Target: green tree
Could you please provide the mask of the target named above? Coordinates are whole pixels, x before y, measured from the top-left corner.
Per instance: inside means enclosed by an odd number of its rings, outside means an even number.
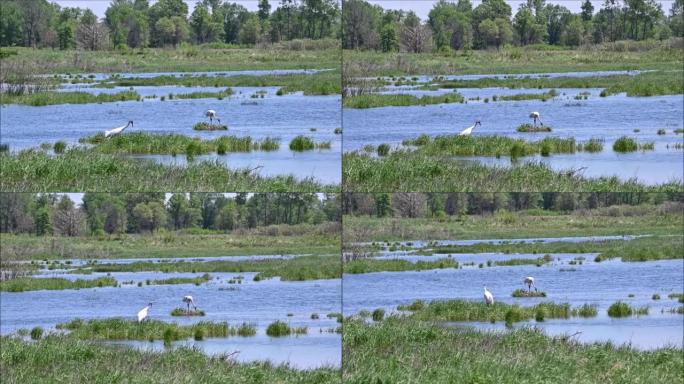
[[[239,33],[239,42],[242,44],[246,44],[253,45],[257,43],[261,34],[261,26],[258,17],[251,15],[243,25]]]
[[[392,216],[392,209],[390,197],[389,193],[383,193],[375,195],[376,216],[380,217]]]
[[[381,36],[381,48],[383,52],[390,52],[398,50],[399,47],[397,39],[397,32],[394,23],[387,23],[382,27]]]
[[[593,16],[594,8],[593,4],[592,4],[591,0],[586,0],[582,3],[581,8],[581,16],[582,20],[587,21],[591,21]]]
[[[24,45],[23,37],[25,33],[24,28],[25,20],[20,5],[15,2],[9,1],[1,3],[0,22],[0,46],[5,46]]]
[[[575,17],[569,22],[567,26],[564,30],[562,34],[562,44],[569,46],[579,46],[582,42],[583,37],[584,33],[584,26],[580,18]]]
[[[262,22],[268,19],[270,15],[271,6],[268,0],[259,0],[258,7],[258,11],[257,13],[259,18]]]

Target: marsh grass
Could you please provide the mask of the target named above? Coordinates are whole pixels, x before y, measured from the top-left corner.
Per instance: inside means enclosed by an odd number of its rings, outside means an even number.
[[[0,281],[0,291],[11,292],[19,292],[39,290],[53,290],[76,289],[83,289],[105,287],[116,287],[118,284],[117,280],[111,277],[103,277],[92,280],[88,280],[78,279],[73,281],[61,278],[44,278],[20,277],[18,278]]]
[[[550,132],[552,131],[552,127],[545,125],[535,126],[531,124],[527,123],[524,123],[517,127],[516,130],[518,132],[528,133],[531,132],[533,133],[538,132]]]
[[[209,356],[200,350],[184,347],[175,347],[160,352],[108,345],[100,342],[83,341],[67,336],[49,336],[37,342],[25,342],[18,338],[3,336],[1,340],[4,352],[0,356],[0,362],[3,367],[3,381],[15,383],[26,382],[38,383],[51,382],[76,383],[94,383],[101,384],[110,383],[118,377],[125,377],[130,383],[191,383],[206,382],[227,383],[248,383],[263,384],[276,382],[282,384],[326,384],[339,383],[340,371],[331,367],[325,367],[307,370],[298,370],[286,365],[275,365],[269,362],[236,363],[229,355]]]
[[[16,154],[0,153],[1,158],[0,177],[3,191],[29,191],[58,192],[68,190],[120,192],[141,192],[153,190],[163,190],[167,192],[234,190],[247,190],[257,192],[307,192],[338,191],[340,186],[322,184],[312,178],[299,179],[291,175],[266,177],[256,174],[253,169],[231,169],[219,161],[209,161],[195,162],[185,165],[165,165],[150,160],[134,159],[108,154],[98,153],[96,149],[69,149],[61,156],[51,156],[41,151],[33,150],[22,151]]]
[[[231,88],[227,88],[223,90],[218,92],[195,92],[189,93],[169,94],[169,100],[174,98],[179,99],[196,99],[213,98],[217,98],[218,100],[222,100],[227,97],[231,96],[234,92]],[[163,95],[162,100],[163,102]]]
[[[415,271],[450,268],[459,268],[459,263],[453,259],[447,258],[435,261],[419,261],[414,263],[404,260],[375,259],[371,258],[361,258],[344,263],[344,273],[353,274],[357,274],[387,271]]]
[[[279,143],[277,139],[268,138],[261,140],[255,140],[250,137],[224,136],[209,140],[177,134],[150,134],[142,132],[133,132],[107,139],[102,134],[81,138],[78,142],[94,145],[93,151],[106,154],[172,154],[183,153],[191,155],[198,155],[215,152],[220,148],[225,152],[249,152],[255,150],[270,150],[275,145],[277,150]]]
[[[191,284],[200,285],[201,283],[205,283],[211,280],[212,278],[207,272],[201,276],[189,278],[179,277],[164,279],[155,280],[151,280],[147,285],[164,285],[187,284]]]
[[[412,312],[410,316],[414,319],[436,321],[455,321],[462,322],[485,321],[489,322],[502,321],[512,323],[534,319],[541,310],[544,318],[557,318],[566,319],[579,314],[579,310],[575,312],[568,303],[559,304],[551,302],[544,302],[528,307],[513,305],[497,302],[491,305],[480,302],[461,300],[445,300],[426,303],[419,305],[411,304],[398,306],[398,310],[408,310]]]
[[[628,317],[635,313],[634,309],[627,303],[619,301],[614,303],[609,307],[607,312],[610,317]]]
[[[522,139],[516,139],[504,136],[470,136],[448,135],[431,138],[426,135],[422,135],[414,140],[404,140],[403,144],[417,147],[416,154],[433,155],[474,156],[503,156],[507,155],[518,157],[544,153],[574,153],[578,146],[574,138],[566,138],[549,137],[536,141],[526,141]]]
[[[419,105],[421,106],[437,104],[454,103],[464,103],[464,97],[456,92],[437,96],[425,95],[421,97],[407,94],[366,94],[355,96],[348,96],[343,98],[343,107],[357,109],[380,108],[378,107],[398,106],[402,107]]]
[[[173,316],[205,316],[205,311],[201,310],[193,310],[187,311],[186,309],[180,308],[175,308],[171,311],[170,315]]]
[[[274,259],[231,261],[183,262],[161,263],[142,261],[125,264],[114,264],[101,263],[90,266],[80,267],[74,270],[75,274],[89,271],[96,272],[140,272],[144,271],[177,272],[209,273],[228,272],[238,273],[247,272],[259,272],[255,277],[255,281],[276,277],[284,281],[297,281],[340,278],[340,260],[339,255],[317,256],[313,255],[301,256],[290,259]],[[196,281],[206,281],[202,276]]]
[[[497,96],[493,97],[493,101],[512,101],[535,100],[540,100],[544,102],[557,96],[558,96],[558,90],[552,89],[548,91],[543,93],[524,93],[512,95],[504,96]]]
[[[278,320],[269,325],[266,330],[266,335],[273,337],[280,337],[292,335],[302,335],[307,333],[307,327],[291,327],[288,323]]]
[[[654,150],[654,142],[644,143],[639,143],[634,139],[630,138],[626,136],[622,136],[614,142],[613,147],[613,151],[621,153],[634,152],[638,150]]]
[[[524,162],[513,167],[501,166],[490,166],[473,162],[464,162],[457,159],[412,153],[405,151],[394,151],[386,157],[374,158],[363,153],[355,152],[343,154],[343,189],[358,192],[382,192],[390,190],[398,192],[459,192],[476,191],[505,192],[509,191],[528,192],[539,192],[551,190],[562,192],[582,191],[587,192],[679,192],[682,188],[682,181],[674,180],[656,185],[647,185],[636,179],[622,180],[615,176],[609,177],[589,178],[582,176],[580,170],[572,169],[557,171],[540,162]]]
[[[200,123],[196,123],[193,127],[193,130],[204,131],[229,130],[227,125],[219,124],[211,124],[204,122],[198,122]]]
[[[443,383],[453,382],[454,378],[463,383],[491,383],[514,384],[524,382],[572,382],[581,377],[587,382],[639,383],[644,382],[679,382],[684,364],[684,357],[678,348],[670,347],[649,351],[643,351],[610,343],[581,343],[565,335],[549,337],[543,331],[530,328],[517,329],[504,332],[486,332],[467,327],[450,327],[399,316],[392,316],[381,322],[370,324],[362,320],[347,320],[344,325],[343,354],[345,380],[354,383],[420,383],[424,382]]]
[[[80,319],[76,319],[66,323],[57,324],[57,329],[70,331],[69,336],[82,340],[168,340],[173,341],[191,338],[200,329],[204,337],[226,337],[238,335],[238,327],[231,326],[226,322],[217,323],[204,321],[189,325],[182,325],[155,320],[147,320],[140,323],[122,318],[112,318],[108,319],[97,319],[85,321]]]
[[[303,135],[299,135],[292,139],[289,144],[289,148],[293,151],[300,152],[317,149],[331,149],[331,144],[329,141],[325,142],[316,142],[311,138]]]
[[[3,104],[20,104],[32,106],[44,106],[62,104],[78,104],[101,103],[111,102],[132,101],[140,100],[141,96],[137,92],[131,91],[125,91],[114,94],[108,94],[102,93],[97,95],[84,92],[59,92],[45,91],[18,95],[3,94],[1,99]]]
[[[512,292],[511,296],[514,297],[518,298],[527,297],[545,297],[547,296],[546,292],[540,291],[529,291],[521,289],[517,289]]]
[[[377,308],[372,312],[371,317],[374,320],[372,321],[378,322],[383,320],[385,316],[385,310],[380,308]]]

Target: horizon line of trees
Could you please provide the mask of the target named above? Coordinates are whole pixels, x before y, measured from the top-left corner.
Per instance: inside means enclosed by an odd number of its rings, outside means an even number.
[[[220,193],[176,193],[166,199],[165,193],[85,193],[81,205],[76,205],[67,194],[2,193],[0,201],[0,233],[23,233],[41,236],[48,235],[71,236],[135,233],[153,233],[162,229],[179,230],[195,228],[228,232],[235,230],[282,224],[320,224],[326,222],[339,222],[341,218],[341,202],[338,194],[325,194],[321,199],[316,193],[259,193],[251,195],[239,193],[233,198]]]
[[[544,0],[528,0],[521,4],[514,16],[511,7],[503,0],[483,0],[477,7],[473,7],[471,0],[438,0],[429,12],[427,20],[422,20],[412,11],[384,9],[379,5],[373,5],[364,0],[345,0],[342,10],[343,48],[389,52],[399,51],[415,53],[430,52],[447,52],[451,50],[485,49],[510,44],[521,46],[533,44],[545,44],[559,46],[576,46],[626,40],[667,39],[671,37],[684,37],[684,0],[675,0],[667,16],[657,0],[604,0],[602,7],[596,13],[591,0],[583,0],[580,13],[573,13],[563,5],[549,4]]]
[[[537,193],[517,192],[493,193],[344,193],[342,205],[343,215],[350,215],[380,217],[395,217],[418,218],[492,214],[500,210],[511,211],[540,210],[563,213],[584,209],[593,209],[624,205],[636,206],[647,204],[656,205],[668,202],[684,203],[684,193],[608,192],[584,192],[580,193],[564,192],[543,192]]]
[[[0,4],[0,46],[44,47],[66,49],[102,50],[112,47],[117,49],[176,46],[188,42],[197,44],[218,43],[241,45],[252,45],[300,39],[320,39],[339,36],[340,14],[339,0],[280,0],[278,7],[272,11],[268,0],[258,0],[258,11],[251,12],[240,4],[226,0],[200,0],[195,5],[194,10],[190,13],[186,2],[182,0],[160,0],[151,5],[149,0],[112,0],[102,21],[90,10],[74,7],[62,7],[47,0],[3,0]]]

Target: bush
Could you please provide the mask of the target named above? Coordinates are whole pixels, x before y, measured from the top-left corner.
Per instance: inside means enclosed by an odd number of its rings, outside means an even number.
[[[382,321],[385,315],[385,311],[383,309],[379,308],[377,309],[375,309],[372,313],[372,317],[373,321]]]
[[[43,334],[43,329],[40,327],[35,327],[31,330],[30,335],[31,339],[34,340],[40,340]]]
[[[620,152],[624,153],[637,151],[638,147],[637,142],[633,139],[625,136],[621,136],[613,145],[613,150],[616,152]]]
[[[610,306],[608,310],[608,315],[611,317],[627,317],[632,315],[633,311],[629,304],[619,301]]]

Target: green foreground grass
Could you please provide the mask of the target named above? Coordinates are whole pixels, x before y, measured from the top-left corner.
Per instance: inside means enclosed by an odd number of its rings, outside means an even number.
[[[608,383],[668,383],[680,381],[684,365],[684,356],[680,349],[665,348],[654,351],[638,351],[625,346],[620,347],[607,343],[581,344],[568,337],[548,337],[539,331],[524,329],[498,333],[481,332],[470,328],[446,327],[409,318],[393,316],[372,325],[360,320],[345,322],[343,341],[343,379],[345,383],[411,383],[426,382],[497,383],[510,384],[539,382],[558,383],[570,382],[585,383],[601,382]]]
[[[478,191],[501,192],[541,192],[546,191],[571,192],[579,191],[586,192],[677,192],[683,189],[682,181],[673,181],[656,185],[646,185],[635,179],[623,181],[616,177],[587,178],[581,175],[581,170],[556,171],[541,163],[526,162],[509,167],[505,166],[489,166],[473,162],[467,162],[447,157],[431,157],[405,151],[395,151],[381,158],[374,158],[362,153],[355,152],[343,154],[343,190],[359,192],[383,192],[387,191],[406,192],[465,192]]]
[[[457,239],[461,240],[482,239],[514,239],[548,237],[627,235],[681,235],[683,204],[671,204],[631,206],[614,206],[606,208],[579,210],[574,213],[565,213],[536,210],[526,210],[515,212],[503,212],[491,215],[468,215],[439,218],[403,218],[387,217],[383,218],[348,215],[344,215],[344,233],[345,245],[351,242],[379,242],[396,241]],[[476,252],[497,247],[505,247],[509,245],[492,246],[484,244],[472,247],[486,247],[469,249]],[[512,245],[510,247],[534,247],[542,244]],[[523,252],[523,248],[510,248],[514,252]],[[610,198],[610,194],[598,198]],[[646,238],[638,241],[651,241]],[[575,246],[581,246],[586,243],[579,243]]]
[[[109,346],[64,336],[51,336],[34,343],[28,343],[16,338],[4,336],[1,341],[3,347],[0,356],[4,383],[49,382],[108,384],[115,382],[142,383],[192,383],[215,384],[223,383],[286,384],[292,383],[303,384],[340,383],[340,370],[332,368],[321,368],[313,370],[297,370],[287,366],[274,366],[269,363],[252,363],[238,364],[226,356],[210,357],[197,350],[186,348],[175,348],[161,352],[141,351],[119,346]]]
[[[333,279],[341,277],[341,264],[339,252],[324,256],[301,256],[290,259],[247,260],[239,261],[175,262],[170,263],[138,262],[126,264],[98,264],[76,268],[73,273],[104,272],[140,272],[147,271],[207,273],[228,272],[240,273],[245,272],[259,272],[253,279],[257,281],[277,277],[284,281],[298,281],[324,279]]]
[[[340,233],[340,223],[324,223],[319,225],[302,224],[298,225],[276,225],[248,230],[241,230],[228,233],[215,233],[197,234],[187,231],[158,232],[154,234],[124,234],[98,237],[94,236],[71,237],[18,235],[6,233],[2,234],[2,260],[6,262],[28,260],[79,259],[136,258],[200,257],[246,255],[314,254],[319,255],[339,253]]]
[[[52,156],[40,150],[29,150],[14,154],[0,151],[0,170],[1,188],[3,192],[20,191],[62,192],[66,190],[78,191],[129,192],[164,191],[168,192],[195,191],[242,191],[265,192],[334,192],[339,190],[339,186],[322,184],[311,178],[298,179],[293,176],[281,176],[267,177],[256,175],[254,169],[229,169],[222,162],[216,161],[191,162],[187,166],[165,165],[156,162],[98,153],[90,149],[69,149],[61,156]]]

